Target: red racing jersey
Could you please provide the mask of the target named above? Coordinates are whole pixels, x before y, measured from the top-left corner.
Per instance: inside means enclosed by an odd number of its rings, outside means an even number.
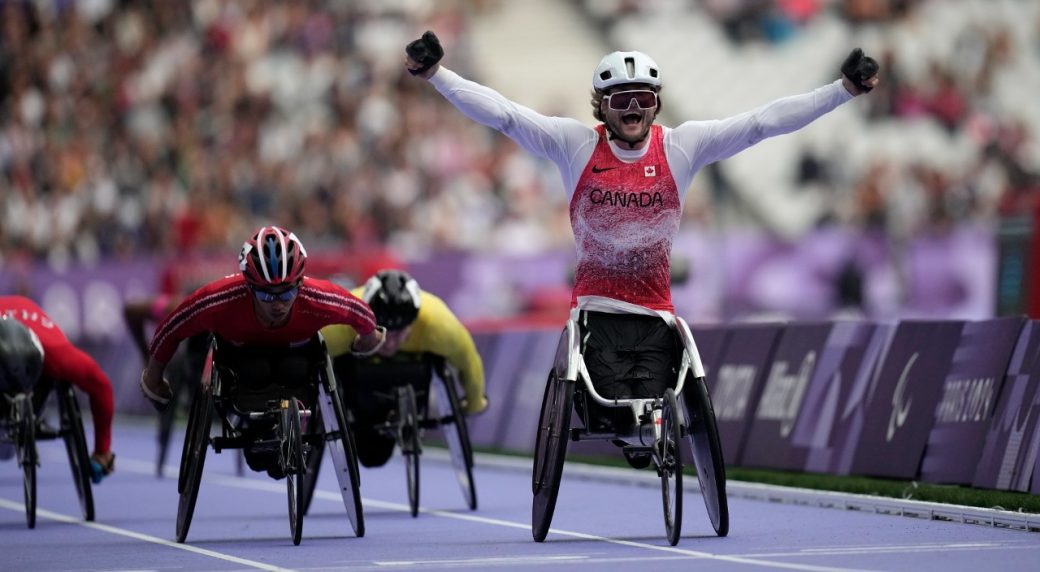
[[[243,276],[235,274],[213,282],[195,291],[172,311],[157,328],[150,349],[150,356],[163,364],[170,360],[181,341],[198,333],[211,332],[236,345],[258,347],[285,347],[304,343],[312,337],[324,326],[335,324],[347,324],[363,335],[370,334],[376,327],[374,315],[368,305],[345,289],[328,281],[305,277],[293,304],[288,322],[279,328],[267,328],[257,320],[253,307],[253,295]]]
[[[596,128],[600,138],[578,182],[570,203],[570,216],[577,247],[577,265],[571,306],[576,305],[578,296],[603,296],[656,310],[673,311],[670,287],[670,257],[674,238],[678,232],[682,208],[676,183],[669,168],[662,143],[662,130],[658,124],[651,127],[647,151],[639,160],[629,163],[618,159],[610,149],[604,128],[601,124]]]

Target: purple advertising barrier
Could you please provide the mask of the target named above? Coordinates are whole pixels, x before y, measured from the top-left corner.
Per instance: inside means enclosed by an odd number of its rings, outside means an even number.
[[[523,353],[508,387],[499,387],[501,398],[506,402],[506,407],[502,414],[503,419],[499,426],[500,432],[496,438],[496,445],[516,452],[533,453],[536,430],[542,399],[560,335],[560,328],[532,330],[525,332],[526,340]]]
[[[836,464],[835,458],[846,442],[843,438],[850,427],[861,427],[861,417],[856,417],[857,409],[842,408],[848,402],[858,379],[868,379],[895,325],[880,326],[867,322],[834,322],[823,345],[787,445],[787,455],[774,466],[779,469],[827,472]]]
[[[970,485],[974,477],[979,456],[982,451],[986,435],[1011,356],[1025,320],[1024,316],[965,323],[959,346],[953,356],[950,372],[945,379],[942,396],[936,409],[934,425],[929,435],[921,470],[921,480],[929,482]]]
[[[946,377],[964,325],[963,321],[903,321],[897,327],[877,376],[866,395],[864,424],[853,457],[851,472],[856,474],[907,479],[916,478],[925,446],[935,418],[934,411],[942,392],[943,381]]]
[[[1038,493],[1036,487],[1040,482],[1035,466],[1040,448],[1040,344],[1040,321],[1030,320],[1023,326],[1007,369],[994,413],[984,443],[972,484],[976,487]],[[1033,489],[1029,488],[1032,477]]]
[[[108,262],[89,267],[75,266],[59,271],[44,265],[37,265],[24,269],[16,276],[17,287],[9,292],[23,294],[35,300],[59,326],[71,341],[93,357],[112,382],[116,411],[152,412],[151,408],[146,405],[137,384],[143,367],[142,359],[129,338],[123,316],[123,307],[126,300],[155,294],[159,286],[160,265],[150,260],[121,262]]]
[[[787,324],[782,333],[772,359],[762,393],[751,422],[747,440],[740,462],[741,466],[780,468],[794,464],[791,459],[795,452],[791,442],[791,435],[805,396],[833,324],[821,323]]]
[[[730,329],[729,327],[720,325],[699,325],[690,325],[690,329],[694,339],[707,379],[712,378],[717,370],[718,364],[726,345]]]
[[[725,459],[728,464],[737,465],[740,461],[752,413],[756,408],[776,342],[783,328],[782,324],[744,324],[731,326],[728,342],[720,359],[716,375],[708,377],[706,381],[716,416]]]
[[[467,419],[471,441],[475,446],[497,446],[501,440],[510,405],[508,396],[512,393],[518,371],[526,359],[527,347],[530,338],[529,331],[504,331],[499,333],[489,334],[479,334],[478,337],[493,336],[495,342],[489,343],[487,353],[481,354],[485,367],[485,391],[489,401],[489,408],[483,414]]]

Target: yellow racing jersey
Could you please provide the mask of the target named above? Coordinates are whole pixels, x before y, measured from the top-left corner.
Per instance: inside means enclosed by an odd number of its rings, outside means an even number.
[[[485,381],[483,363],[470,334],[441,298],[422,290],[418,315],[407,336],[398,349],[399,352],[430,353],[444,358],[446,362],[457,370],[464,388],[467,401],[471,404],[481,403],[484,396]],[[324,327],[321,332],[326,341],[329,353],[334,358],[348,353],[358,333],[350,326],[337,324]],[[351,292],[361,298],[364,288],[356,288]]]

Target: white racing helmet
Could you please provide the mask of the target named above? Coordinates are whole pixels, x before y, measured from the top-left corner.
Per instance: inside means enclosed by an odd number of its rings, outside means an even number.
[[[636,51],[616,51],[605,56],[596,68],[593,78],[593,85],[596,90],[603,90],[618,84],[635,83],[647,84],[658,88],[662,85],[659,68],[655,61],[644,53]]]

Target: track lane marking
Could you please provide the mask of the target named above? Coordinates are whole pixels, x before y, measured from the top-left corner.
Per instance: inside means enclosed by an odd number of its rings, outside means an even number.
[[[78,518],[40,508],[37,508],[37,516],[65,523],[73,524],[108,533],[185,551],[270,572],[294,572],[292,569],[271,565],[256,561],[221,553],[187,544],[181,544],[150,535],[95,522],[88,522]],[[10,510],[23,513],[25,509],[24,504],[0,498],[0,507]]]
[[[838,567],[768,561],[747,557],[723,555],[668,546],[662,546],[554,528],[550,528],[550,532],[569,537],[680,555],[688,558],[714,560],[761,567],[794,570],[801,572],[873,572],[869,569]],[[203,475],[203,481],[225,486],[285,494],[284,485],[236,476],[209,473]],[[421,513],[457,520],[530,531],[530,524],[420,507]],[[121,459],[121,468],[137,473],[154,474],[154,463],[130,459]],[[410,512],[410,507],[406,504],[384,501],[362,497],[363,506],[369,506],[402,512]],[[342,504],[342,496],[335,492],[318,489],[314,493],[316,498]],[[164,473],[168,476],[177,477],[177,470],[169,466]]]

